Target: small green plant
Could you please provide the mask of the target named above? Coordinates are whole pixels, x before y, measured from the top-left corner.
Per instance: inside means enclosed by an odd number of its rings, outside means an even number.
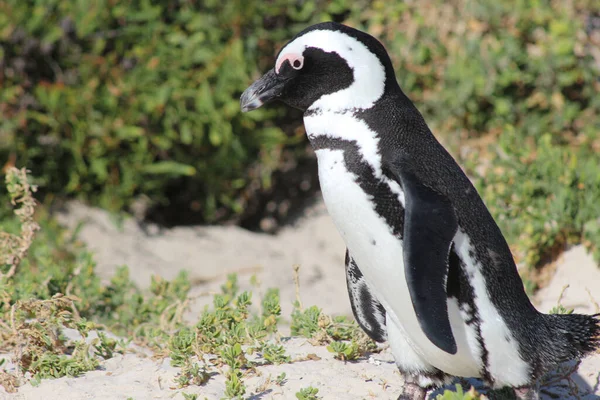
[[[460,384],[456,384],[456,391],[445,390],[443,394],[437,396],[435,400],[476,400],[480,399],[480,396],[472,386],[468,392],[464,392],[462,387]]]
[[[93,354],[94,345],[86,343],[84,339],[71,342],[67,342],[61,333],[61,329],[65,327],[74,328],[85,327],[84,323],[78,325],[73,322],[77,317],[73,314],[75,297],[56,295],[52,299],[44,300],[33,299],[17,302],[12,309],[13,317],[12,321],[14,330],[16,334],[14,340],[17,345],[14,358],[23,373],[28,372],[32,374],[34,384],[45,378],[57,378],[63,376],[77,376],[84,372],[97,368],[99,364],[98,360]],[[86,330],[79,331],[85,339]],[[70,347],[70,355],[65,354]]]
[[[197,400],[199,395],[197,394],[190,394],[183,392],[182,393],[182,394],[185,400]]]
[[[304,310],[300,310],[298,301],[296,303],[292,315],[291,328],[290,326],[292,336],[301,336],[311,338],[320,330],[319,322],[319,318],[321,315],[321,310],[316,306],[312,306]]]
[[[198,352],[195,348],[195,334],[194,330],[188,327],[184,327],[171,337],[168,346],[172,366],[182,367],[175,380],[179,388],[185,387],[191,385],[201,385],[207,382],[210,376],[207,371],[207,367],[204,362],[198,363],[194,362],[194,355]]]
[[[170,351],[171,365],[177,367],[182,367],[194,352],[193,346],[195,342],[196,335],[194,330],[188,327],[184,327],[174,334],[169,341],[168,347]]]
[[[201,366],[201,365],[197,363],[188,362],[183,365],[181,370],[175,380],[179,388],[185,387],[191,385],[201,386],[210,380],[210,376],[205,365]]]
[[[339,316],[332,318],[322,313],[321,309],[315,306],[312,306],[304,310],[300,310],[300,302],[296,301],[292,314],[291,329],[292,335],[303,336],[311,339],[314,343],[331,345],[330,351],[336,353],[336,358],[344,360],[356,359],[361,355],[367,352],[373,352],[377,351],[377,347],[374,341],[370,339],[356,323],[343,316]],[[342,342],[342,340],[351,341],[349,345]],[[340,349],[340,352],[334,349]]]
[[[574,311],[574,309],[568,309],[561,304],[564,294],[568,288],[569,286],[570,285],[565,285],[562,290],[557,301],[557,302],[556,306],[549,310],[549,314],[572,314]]]
[[[231,399],[241,398],[246,392],[246,388],[243,382],[242,377],[242,372],[236,369],[233,369],[228,371],[226,375],[227,377],[225,392],[226,398]]]
[[[277,376],[275,381],[278,386],[282,386],[286,381],[286,374],[287,373],[283,372]]]
[[[290,361],[283,346],[269,341],[269,337],[277,332],[277,319],[280,314],[279,296],[276,290],[268,290],[261,302],[263,309],[260,315],[253,315],[249,308],[252,303],[252,295],[248,292],[240,292],[236,275],[229,275],[226,282],[221,287],[221,292],[214,295],[212,308],[205,309],[195,326],[182,327],[169,338],[168,347],[172,365],[183,368],[176,379],[177,386],[182,387],[192,384],[202,385],[210,378],[209,369],[226,364],[226,397],[231,398],[242,396],[246,390],[243,379],[245,372],[254,369],[256,363],[272,363],[276,364]],[[259,360],[249,361],[248,354],[259,354]],[[211,359],[210,363],[206,363],[207,355]]]
[[[574,309],[569,309],[565,308],[562,304],[558,304],[551,309],[549,310],[549,314],[572,314],[574,311]]]
[[[268,362],[276,365],[290,362],[291,358],[285,354],[285,350],[284,346],[271,343],[267,343],[265,342],[260,350],[263,354],[263,358]]]
[[[262,316],[264,321],[264,325],[267,331],[271,332],[275,330],[280,318],[281,312],[279,290],[274,288],[269,288],[266,292],[263,298],[262,303]]]
[[[93,341],[94,353],[96,356],[101,357],[105,360],[112,358],[116,352],[122,352],[122,350],[117,350],[117,346],[120,344],[118,340],[111,338],[103,332],[98,331],[98,338]]]
[[[356,360],[360,355],[360,348],[358,344],[354,341],[348,343],[340,341],[332,341],[327,347],[328,351],[335,354],[335,358],[343,361],[347,361]]]
[[[309,386],[310,387],[300,389],[295,395],[298,400],[317,400],[321,397],[317,395],[319,391],[319,389]]]
[[[236,343],[234,344],[225,346],[221,352],[221,356],[225,363],[230,366],[231,370],[236,370],[242,367],[245,363],[244,354],[240,343]]]

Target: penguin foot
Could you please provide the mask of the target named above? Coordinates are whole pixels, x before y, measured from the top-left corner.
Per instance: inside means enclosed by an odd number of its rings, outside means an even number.
[[[426,394],[427,390],[424,388],[413,382],[406,381],[404,385],[402,393],[397,400],[426,400]]]
[[[540,399],[539,392],[538,388],[535,386],[531,386],[533,387],[527,387],[515,388],[514,390],[516,398],[520,400],[538,400]]]

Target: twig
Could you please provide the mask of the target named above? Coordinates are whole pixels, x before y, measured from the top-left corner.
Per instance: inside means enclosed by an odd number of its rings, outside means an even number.
[[[559,295],[559,297],[557,301],[557,304],[560,305],[561,303],[563,298],[566,291],[570,286],[569,284],[566,284],[562,289]]]
[[[37,189],[37,187],[29,184],[27,177],[27,171],[25,168],[19,169],[12,167],[6,171],[6,186],[10,196],[11,202],[14,206],[19,206],[14,211],[21,224],[21,231],[19,236],[3,233],[0,243],[0,247],[3,253],[0,258],[4,263],[11,266],[6,274],[0,273],[0,280],[5,279],[9,279],[15,275],[18,266],[27,254],[27,252],[33,241],[35,234],[40,228],[33,218],[35,211],[36,202],[32,195]]]
[[[592,303],[594,304],[596,313],[600,313],[600,305],[595,299],[590,290],[586,286],[586,290],[589,296]]]

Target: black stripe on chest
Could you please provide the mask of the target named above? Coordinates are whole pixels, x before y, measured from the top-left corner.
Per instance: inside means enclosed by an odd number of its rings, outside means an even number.
[[[347,140],[319,135],[310,138],[311,143],[315,151],[322,149],[337,150],[343,150],[344,163],[347,170],[356,176],[356,182],[363,191],[372,198],[375,210],[378,215],[383,218],[392,231],[395,236],[402,239],[404,223],[404,209],[399,199],[398,194],[392,191],[389,184],[385,181],[376,177],[372,166],[363,159],[359,147],[356,142]]]

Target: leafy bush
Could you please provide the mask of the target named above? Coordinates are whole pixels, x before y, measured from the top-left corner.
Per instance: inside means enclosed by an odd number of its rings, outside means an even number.
[[[374,2],[365,27],[383,40],[393,60],[402,87],[417,103],[441,135],[453,134],[461,138],[502,133],[506,124],[513,125],[522,137],[535,136],[551,133],[557,143],[565,143],[575,134],[581,141],[597,139],[600,120],[599,75],[600,59],[594,59],[593,48],[598,45],[589,28],[590,18],[600,12],[598,2],[583,0],[566,3],[558,1],[512,1],[484,2],[428,0],[416,3]]]
[[[290,141],[272,119],[284,116],[279,109],[262,110],[243,117],[239,110],[239,95],[267,64],[271,63],[277,44],[310,23],[333,18],[351,7],[343,2],[307,2],[290,6],[287,1],[232,1],[118,2],[102,0],[91,6],[87,2],[58,0],[36,1],[9,0],[0,4],[0,113],[0,158],[31,169],[42,192],[78,197],[113,210],[128,206],[141,194],[149,196],[154,204],[170,201],[210,220],[242,212],[253,193],[269,187],[271,174],[279,166],[283,147]]]
[[[259,73],[271,67],[276,49],[300,30],[315,21],[335,19],[367,31],[384,41],[394,62],[401,85],[425,115],[434,130],[467,165],[512,246],[528,266],[544,261],[562,244],[584,241],[589,248],[597,250],[600,226],[595,205],[599,200],[593,169],[600,169],[600,92],[598,47],[600,33],[592,21],[600,14],[600,4],[594,0],[556,1],[508,1],[486,2],[427,0],[418,2],[352,1],[236,1],[116,2],[103,0],[90,7],[86,3],[51,0],[45,2],[8,0],[0,5],[0,113],[0,157],[33,170],[42,192],[79,197],[114,210],[130,206],[138,196],[149,196],[151,204],[171,205],[180,222],[197,213],[209,221],[242,213],[251,214],[266,205],[257,198],[278,178],[274,171],[295,170],[307,154],[305,147],[293,145],[304,140],[297,112],[282,108],[267,108],[242,116],[238,106],[238,95]],[[558,160],[575,160],[561,173]],[[546,220],[544,214],[550,203],[552,215]]]
[[[600,260],[600,212],[598,206],[600,198],[600,163],[596,152],[587,147],[563,146],[553,144],[551,135],[547,134],[532,142],[524,144],[512,127],[508,126],[500,138],[498,151],[493,157],[493,167],[476,181],[480,190],[509,241],[515,244],[516,254],[525,265],[536,265],[554,258],[568,245],[582,242],[593,251],[596,259]]]

